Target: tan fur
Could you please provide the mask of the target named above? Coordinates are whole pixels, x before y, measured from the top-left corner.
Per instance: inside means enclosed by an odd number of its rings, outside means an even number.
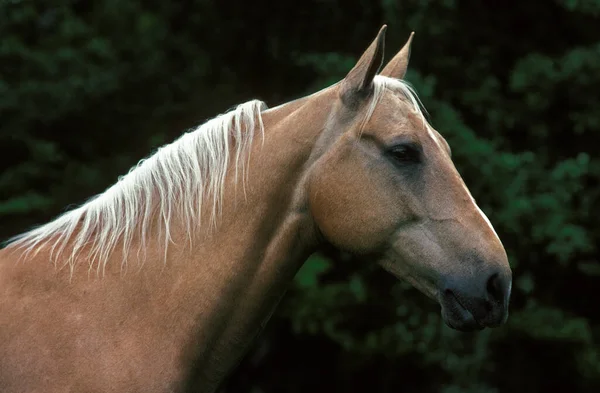
[[[235,172],[227,172],[222,211],[217,230],[199,232],[190,244],[187,226],[174,220],[170,233],[173,240],[164,264],[164,243],[148,241],[143,267],[121,272],[122,251],[118,248],[111,254],[104,278],[88,274],[87,269],[57,269],[50,261],[48,248],[18,262],[20,251],[12,246],[0,251],[0,391],[4,393],[41,392],[213,392],[264,326],[303,261],[326,242],[365,257],[365,263],[378,263],[441,302],[447,277],[460,285],[449,287],[458,294],[481,286],[492,270],[503,277],[502,288],[508,300],[510,271],[501,242],[479,212],[451,160],[441,136],[428,129],[405,96],[386,88],[368,122],[362,123],[371,102],[358,85],[369,79],[367,69],[376,60],[381,37],[368,49],[344,83],[335,85],[309,97],[263,112],[265,138],[252,143],[245,196],[236,192]],[[410,182],[385,155],[382,148],[401,136],[422,146],[425,163]],[[492,327],[505,317],[504,303],[493,309],[500,313],[481,323]],[[209,214],[213,206],[205,203],[202,214]],[[140,239],[133,238],[131,248],[136,249]],[[462,258],[477,253],[476,261]],[[449,323],[458,323],[450,313]]]

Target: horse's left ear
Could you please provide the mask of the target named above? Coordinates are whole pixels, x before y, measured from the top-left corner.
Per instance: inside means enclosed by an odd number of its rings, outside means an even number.
[[[343,80],[341,86],[341,94],[343,99],[347,99],[366,96],[373,90],[373,79],[383,65],[385,33],[387,26],[383,25],[375,39],[360,58],[356,64]]]
[[[390,61],[385,67],[381,73],[382,76],[386,76],[398,79],[403,79],[406,73],[409,61],[410,54],[411,44],[414,34],[412,31],[408,40],[404,46]]]

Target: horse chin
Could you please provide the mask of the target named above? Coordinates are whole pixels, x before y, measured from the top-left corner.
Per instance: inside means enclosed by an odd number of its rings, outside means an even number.
[[[478,322],[474,317],[471,312],[458,303],[458,305],[453,304],[451,305],[446,304],[439,299],[439,291],[434,290],[430,283],[417,280],[413,277],[410,277],[406,280],[409,282],[421,292],[431,299],[437,301],[441,306],[441,316],[447,326],[455,330],[462,332],[471,332],[483,330],[486,326]]]
[[[481,325],[476,322],[472,323],[472,322],[459,321],[443,318],[446,325],[452,329],[462,332],[468,333],[478,331],[485,329],[485,326]]]
[[[448,302],[440,301],[442,318],[447,326],[455,330],[463,332],[471,332],[483,330],[485,326],[476,320],[472,313],[460,304],[460,302]]]

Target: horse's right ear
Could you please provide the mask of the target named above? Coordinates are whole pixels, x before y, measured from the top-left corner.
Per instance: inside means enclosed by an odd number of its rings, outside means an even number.
[[[373,89],[373,82],[374,78],[379,71],[383,63],[384,51],[385,33],[387,26],[383,25],[375,39],[363,54],[341,83],[341,96],[344,101],[350,103],[354,103],[359,99],[368,96]]]
[[[406,43],[396,56],[394,56],[381,72],[381,76],[386,76],[398,79],[403,79],[405,76],[407,71],[410,54],[412,40],[414,36],[414,32],[411,33]]]

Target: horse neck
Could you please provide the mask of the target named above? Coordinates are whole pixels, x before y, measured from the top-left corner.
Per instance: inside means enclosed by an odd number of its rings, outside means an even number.
[[[315,228],[309,213],[305,191],[308,171],[315,146],[328,116],[332,101],[329,93],[325,92],[263,112],[264,140],[259,136],[255,138],[251,151],[245,194],[241,193],[239,184],[236,192],[233,178],[227,182],[222,212],[217,229],[204,237],[177,266],[185,273],[178,278],[185,281],[185,285],[180,285],[182,298],[193,299],[188,312],[205,316],[195,327],[213,345],[199,353],[194,354],[198,372],[197,382],[204,387],[223,376],[242,354],[247,343],[251,342],[268,319],[302,263],[314,251],[318,244]]]

